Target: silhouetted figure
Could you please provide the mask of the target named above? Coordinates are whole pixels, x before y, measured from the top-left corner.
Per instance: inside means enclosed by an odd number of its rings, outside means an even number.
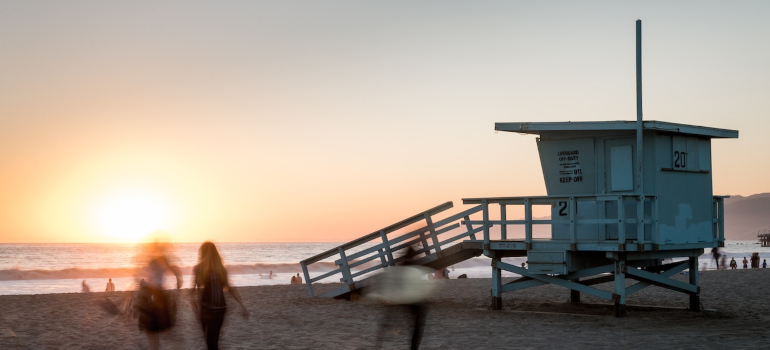
[[[227,308],[224,292],[229,291],[233,297],[242,307],[242,316],[247,319],[249,314],[236,288],[230,285],[222,259],[215,245],[210,242],[204,242],[199,249],[199,256],[198,263],[194,268],[193,292],[197,295],[197,300],[191,303],[199,317],[208,349],[218,349],[218,341]]]
[[[294,276],[292,276],[290,282],[290,284],[297,284],[296,277]]]
[[[112,283],[111,277],[106,285],[105,293],[106,292],[113,292],[115,291],[115,287],[113,281]]]
[[[748,261],[745,256],[743,259],[743,269],[747,269],[748,267]]]
[[[730,265],[729,265],[732,270],[737,269],[737,263],[734,258],[735,257],[731,258]]]
[[[303,284],[303,280],[299,273],[297,273],[296,278],[297,285],[298,284]]]
[[[767,264],[766,259],[763,259],[762,268],[767,268]]]
[[[758,253],[756,251],[754,254],[753,252],[750,261],[751,259],[751,267],[754,268],[759,268],[759,262],[760,258]]]
[[[81,292],[86,293],[90,292],[90,288],[86,282],[86,280],[83,280],[81,284]]]

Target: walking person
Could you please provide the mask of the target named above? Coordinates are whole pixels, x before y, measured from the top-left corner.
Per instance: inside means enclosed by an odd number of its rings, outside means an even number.
[[[194,267],[193,276],[193,292],[196,298],[192,303],[193,307],[199,318],[208,349],[218,349],[219,336],[227,308],[224,295],[225,290],[229,291],[242,308],[242,315],[244,319],[248,319],[249,314],[236,288],[230,285],[222,259],[215,245],[210,242],[204,242],[199,249],[199,255],[198,264]]]
[[[176,276],[176,290],[182,287],[182,277],[180,269],[174,264],[174,260],[166,243],[158,241],[144,246],[146,251],[140,256],[149,262],[142,270],[146,273],[145,278],[139,282],[139,289],[134,302],[138,312],[140,330],[145,331],[148,339],[148,349],[155,350],[160,349],[160,333],[169,329],[174,326],[176,317],[176,293],[172,293],[163,289],[164,275],[170,271]]]

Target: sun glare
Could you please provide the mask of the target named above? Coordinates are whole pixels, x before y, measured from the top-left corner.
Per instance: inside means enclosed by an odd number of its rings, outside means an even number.
[[[161,230],[168,230],[172,220],[171,212],[167,203],[162,198],[146,193],[134,191],[115,194],[108,197],[95,208],[95,221],[100,234],[108,236],[113,240],[119,242],[135,242],[152,233]]]

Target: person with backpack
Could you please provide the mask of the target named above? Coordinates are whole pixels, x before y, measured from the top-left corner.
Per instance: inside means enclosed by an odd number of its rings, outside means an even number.
[[[237,290],[229,284],[227,273],[220,255],[215,245],[208,241],[203,243],[199,249],[199,255],[198,264],[194,267],[193,276],[193,291],[197,300],[193,301],[192,305],[199,318],[208,349],[218,349],[219,336],[227,308],[225,300],[224,292],[229,291],[233,297],[241,306],[244,319],[248,319],[249,314]]]
[[[137,256],[148,261],[147,265],[142,270],[148,274],[139,283],[139,288],[133,302],[137,312],[139,329],[145,331],[148,339],[148,349],[156,350],[160,348],[160,334],[174,326],[176,317],[176,293],[172,293],[163,289],[164,276],[169,270],[176,276],[176,290],[180,289],[183,283],[181,271],[174,263],[175,259],[170,252],[171,250],[165,242],[158,241],[144,246],[144,251]]]

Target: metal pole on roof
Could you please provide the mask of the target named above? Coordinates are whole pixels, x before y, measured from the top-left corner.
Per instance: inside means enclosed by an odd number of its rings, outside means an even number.
[[[643,186],[643,124],[642,101],[642,27],[641,20],[636,20],[636,80],[637,102],[637,167],[638,171],[637,176],[637,191],[639,195],[644,195]]]

